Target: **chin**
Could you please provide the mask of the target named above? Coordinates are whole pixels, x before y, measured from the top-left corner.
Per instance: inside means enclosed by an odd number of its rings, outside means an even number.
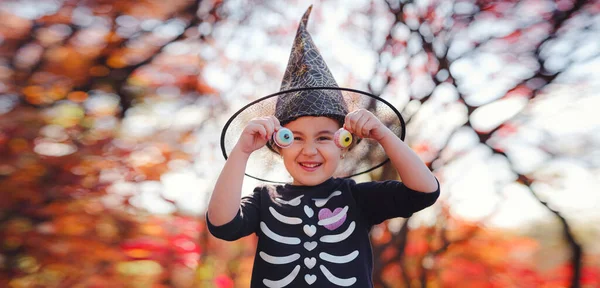
[[[324,182],[330,178],[331,176],[329,177],[314,177],[316,178],[310,177],[302,177],[294,178],[294,181],[295,185],[304,186],[315,186]]]

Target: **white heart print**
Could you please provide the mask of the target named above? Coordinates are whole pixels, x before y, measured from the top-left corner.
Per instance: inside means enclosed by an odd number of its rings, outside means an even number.
[[[311,219],[314,214],[314,213],[313,209],[306,205],[304,207],[304,211],[306,215]]]
[[[308,258],[305,258],[304,260],[304,264],[305,264],[307,268],[312,269],[316,264],[316,258],[312,257]]]
[[[303,245],[306,250],[311,251],[316,248],[317,244],[317,242],[313,241],[311,242],[305,242]]]
[[[310,285],[311,285],[315,282],[317,278],[316,275],[307,274],[306,276],[305,274],[305,281]]]
[[[312,237],[316,232],[316,226],[312,225],[304,225],[303,229],[307,236]]]

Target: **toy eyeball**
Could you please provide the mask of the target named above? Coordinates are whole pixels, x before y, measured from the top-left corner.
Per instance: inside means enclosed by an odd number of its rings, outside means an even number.
[[[334,141],[337,146],[341,148],[346,148],[350,146],[352,144],[353,138],[352,134],[344,128],[340,128],[339,130],[335,132],[334,137]]]
[[[282,128],[277,131],[277,132],[273,134],[273,139],[276,145],[280,147],[281,148],[286,148],[292,145],[293,143],[293,139],[294,139],[292,131],[286,128]]]

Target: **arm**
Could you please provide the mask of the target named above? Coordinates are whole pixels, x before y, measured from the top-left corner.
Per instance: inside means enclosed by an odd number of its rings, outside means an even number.
[[[435,192],[438,188],[438,184],[434,176],[429,169],[416,154],[416,153],[390,130],[385,126],[384,135],[379,141],[389,157],[393,165],[398,172],[403,182],[408,187],[414,190],[424,192]]]
[[[361,109],[347,115],[344,127],[358,137],[374,139],[380,143],[403,181],[387,181],[367,182],[354,185],[353,194],[360,206],[365,218],[370,225],[378,224],[387,219],[398,217],[409,217],[414,213],[433,205],[439,196],[439,186],[437,180],[427,167],[415,153],[399,138],[369,111]]]
[[[252,194],[245,196],[241,199],[239,209],[232,220],[224,224],[218,226],[213,224],[208,216],[206,219],[207,228],[212,235],[220,239],[228,241],[234,241],[238,239],[254,233],[258,230],[260,219],[261,196],[265,191],[265,187],[257,187]]]
[[[240,207],[241,191],[247,162],[252,152],[264,146],[275,131],[277,131],[280,127],[279,121],[273,116],[269,116],[251,120],[245,128],[240,137],[236,145],[231,152],[218,178],[210,200],[207,211],[207,216],[212,224],[216,226],[224,225],[234,219],[238,213]]]
[[[413,190],[424,192],[435,192],[438,188],[438,183],[434,176],[428,168],[414,152],[399,138],[368,110],[360,109],[347,114],[346,118],[344,128],[348,130],[359,137],[374,139],[380,143],[389,157],[393,165],[398,172],[404,184]]]
[[[214,226],[220,226],[233,220],[238,212],[240,203],[239,201],[231,201],[234,199],[241,199],[241,190],[245,171],[248,159],[250,155],[242,152],[236,145],[226,162],[219,176],[209,202],[207,215]]]

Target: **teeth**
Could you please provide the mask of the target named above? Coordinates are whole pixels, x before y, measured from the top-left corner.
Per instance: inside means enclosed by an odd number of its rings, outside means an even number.
[[[313,168],[319,166],[320,166],[320,162],[319,164],[313,164],[301,163],[301,165],[309,168]]]

